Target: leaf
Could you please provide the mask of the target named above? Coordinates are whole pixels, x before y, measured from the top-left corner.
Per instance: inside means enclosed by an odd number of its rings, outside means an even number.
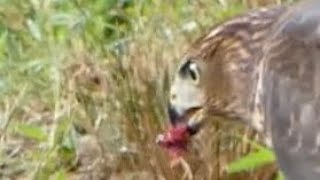
[[[18,123],[15,128],[15,131],[25,137],[39,141],[43,141],[47,140],[48,137],[46,133],[39,127],[31,124],[19,123]]]
[[[272,151],[267,149],[263,149],[256,152],[250,153],[247,155],[233,162],[228,166],[227,171],[229,173],[233,173],[245,171],[249,171],[262,166],[265,165],[269,164],[275,161],[275,157]]]

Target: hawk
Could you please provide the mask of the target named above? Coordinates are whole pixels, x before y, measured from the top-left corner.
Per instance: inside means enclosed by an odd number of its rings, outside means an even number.
[[[204,125],[208,117],[215,116],[244,122],[271,139],[268,143],[274,150],[281,169],[288,180],[299,180],[304,179],[313,180],[320,179],[320,56],[320,1],[316,0],[297,4],[291,7],[279,6],[254,10],[228,20],[221,24],[216,26],[203,36],[199,38],[183,56],[177,69],[170,91],[170,101],[168,111],[172,127],[179,127],[178,130],[171,129],[173,135],[178,132],[180,139],[170,135],[170,143],[166,144],[166,140],[163,136],[161,141],[167,148],[184,149],[180,142],[185,142],[182,135],[187,132],[190,136],[197,133]]]

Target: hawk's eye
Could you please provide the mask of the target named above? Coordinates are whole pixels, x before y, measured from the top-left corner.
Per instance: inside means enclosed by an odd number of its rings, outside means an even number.
[[[180,74],[186,78],[190,79],[195,82],[197,83],[199,80],[199,71],[198,67],[196,63],[191,61],[187,61],[181,68],[180,70]]]
[[[198,69],[196,64],[194,63],[190,63],[189,68],[188,67],[189,74],[192,79],[192,80],[197,81],[198,81],[199,77]]]

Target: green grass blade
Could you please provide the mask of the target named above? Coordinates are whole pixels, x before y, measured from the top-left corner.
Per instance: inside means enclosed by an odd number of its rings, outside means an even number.
[[[46,141],[48,137],[46,133],[39,127],[35,125],[22,123],[18,123],[15,128],[15,132],[27,138],[39,141]]]
[[[267,149],[263,149],[256,152],[250,153],[247,155],[233,162],[228,166],[227,171],[229,173],[235,173],[245,171],[249,171],[254,169],[271,163],[275,161],[275,157],[272,151]]]
[[[285,180],[285,179],[282,172],[280,170],[277,174],[276,180]]]

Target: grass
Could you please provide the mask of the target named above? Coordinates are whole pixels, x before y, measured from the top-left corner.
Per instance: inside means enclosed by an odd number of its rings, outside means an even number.
[[[154,142],[156,135],[164,130],[167,124],[166,106],[167,102],[167,92],[175,65],[193,40],[215,23],[240,12],[244,11],[248,8],[275,2],[271,1],[220,1],[200,0],[196,1],[108,0],[87,1],[83,0],[55,0],[49,1],[25,0],[0,0],[0,96],[1,100],[0,105],[0,179],[51,179],[55,180],[72,179],[247,179],[271,178],[276,169],[273,165],[260,170],[228,175],[224,170],[230,162],[241,157],[253,149],[243,138],[255,139],[256,135],[249,129],[236,124],[216,121],[194,139],[192,150],[184,165],[173,169],[168,166],[168,158]]]

